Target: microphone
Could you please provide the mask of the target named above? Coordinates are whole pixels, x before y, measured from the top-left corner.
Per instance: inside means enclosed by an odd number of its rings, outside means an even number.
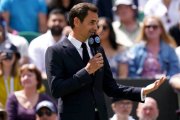
[[[88,43],[91,49],[93,56],[97,54],[98,52],[98,51],[100,44],[100,37],[98,35],[94,34],[90,36],[88,40]]]

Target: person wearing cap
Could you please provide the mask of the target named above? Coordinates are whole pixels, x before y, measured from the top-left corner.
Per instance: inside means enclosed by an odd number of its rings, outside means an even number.
[[[11,43],[15,45],[18,49],[20,54],[21,54],[21,58],[20,58],[19,62],[21,65],[29,62],[28,51],[28,43],[26,39],[20,36],[11,34],[12,33],[8,33],[7,29],[6,31],[7,26],[5,21],[0,15],[0,49],[2,46],[3,48],[6,43]]]
[[[19,74],[18,72],[19,68],[18,64],[20,57],[20,53],[18,51],[17,47],[10,43],[6,43],[3,47],[0,47],[0,60],[1,58],[0,67],[0,91],[4,94],[0,94],[0,101],[3,105],[5,108],[7,98],[10,94],[11,93],[18,90],[22,89],[22,88],[19,81]]]
[[[137,15],[138,11],[135,5],[134,5],[132,0],[116,0],[114,5],[113,9],[115,12],[117,16],[117,20],[112,23],[116,36],[117,43],[118,43],[126,47],[132,47],[135,42],[135,40],[140,31],[140,28],[141,26],[137,19]]]
[[[5,109],[3,107],[1,103],[0,104],[0,120],[7,120],[7,113]]]
[[[57,120],[57,109],[55,105],[50,101],[44,100],[46,101],[43,101],[39,103],[38,104],[36,108],[36,120]]]
[[[48,47],[53,45],[57,43],[62,41],[65,37],[66,36],[62,33],[63,29],[67,24],[65,14],[62,10],[58,9],[53,9],[49,14],[47,24],[48,27],[48,31],[47,32],[32,40],[29,46],[28,51],[31,64],[32,63],[36,65],[41,72],[44,79],[48,79],[47,78],[45,71],[45,53]]]
[[[112,102],[111,106],[114,113],[115,113],[112,118],[109,119],[112,120],[136,120],[131,116],[130,115],[130,114],[132,110],[133,106],[133,102],[130,100],[119,98],[112,98]]]

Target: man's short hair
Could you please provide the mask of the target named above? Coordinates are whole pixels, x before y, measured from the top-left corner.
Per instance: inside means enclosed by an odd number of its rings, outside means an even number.
[[[79,18],[81,22],[83,22],[85,17],[87,16],[88,12],[88,11],[92,11],[93,12],[98,13],[98,9],[97,8],[94,4],[88,3],[80,3],[76,5],[70,10],[69,15],[69,20],[68,18],[69,22],[69,24],[73,29],[74,27],[74,19],[75,17]]]
[[[48,16],[48,20],[49,19],[51,15],[55,15],[59,14],[64,16],[66,19],[65,12],[63,12],[63,10],[56,8],[52,10],[51,10]]]

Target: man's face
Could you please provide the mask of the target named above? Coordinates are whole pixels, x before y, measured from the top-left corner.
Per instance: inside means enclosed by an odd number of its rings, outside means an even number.
[[[117,7],[117,11],[116,12],[118,16],[119,16],[121,21],[126,21],[130,19],[133,19],[134,17],[134,11],[130,5],[118,5]]]
[[[57,114],[52,112],[52,111],[47,108],[41,108],[38,112],[36,116],[36,120],[57,120]]]
[[[82,39],[86,40],[88,38],[93,34],[96,33],[98,20],[98,16],[97,13],[90,11],[88,11],[88,14],[85,18],[83,22],[82,22],[77,18],[76,17],[75,24],[75,29],[77,29],[79,34],[80,35]]]
[[[61,35],[63,29],[67,24],[64,16],[60,14],[54,14],[50,15],[50,16],[48,20],[48,27],[51,31],[52,35],[57,36]]]
[[[139,115],[140,120],[156,120],[158,116],[159,113],[156,105],[153,101],[147,101],[143,104],[142,105],[139,110],[138,117]]]
[[[129,116],[131,112],[133,104],[132,101],[128,100],[121,100],[114,103],[114,108],[113,109],[116,114],[120,114],[122,116]]]

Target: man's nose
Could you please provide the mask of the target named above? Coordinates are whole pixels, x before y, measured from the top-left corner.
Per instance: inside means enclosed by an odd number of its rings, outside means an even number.
[[[59,21],[55,21],[54,24],[56,25],[60,25],[60,22]]]

